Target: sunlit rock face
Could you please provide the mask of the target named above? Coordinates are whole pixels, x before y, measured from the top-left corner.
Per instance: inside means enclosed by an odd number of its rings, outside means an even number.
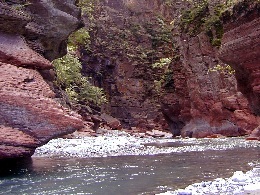
[[[140,129],[159,129],[170,130],[174,136],[203,137],[215,135],[236,136],[245,135],[257,127],[257,119],[249,109],[247,100],[242,93],[238,91],[235,76],[223,71],[211,71],[218,65],[225,65],[218,57],[218,48],[213,46],[210,42],[210,38],[204,30],[194,35],[180,30],[179,21],[183,13],[191,7],[187,1],[175,1],[170,5],[161,0],[141,1],[134,0],[128,1],[122,0],[116,1],[104,0],[97,6],[95,28],[92,32],[94,36],[90,46],[93,53],[83,52],[82,60],[85,74],[91,76],[96,84],[104,87],[111,100],[104,110],[121,121],[124,127],[136,127]],[[172,58],[171,63],[163,68],[152,68],[153,64],[165,58]],[[210,1],[209,11],[213,11],[215,3],[220,1]],[[169,27],[172,37],[167,34]],[[170,43],[166,41],[170,38]]]
[[[232,13],[227,12],[223,19],[225,32],[222,41],[221,48],[219,54],[220,59],[229,64],[236,70],[236,78],[238,82],[238,87],[241,92],[246,96],[250,104],[250,108],[255,115],[260,115],[260,46],[260,3],[256,1],[243,1],[236,6],[235,6]],[[259,140],[260,133],[259,126],[252,133],[249,139],[258,138]]]
[[[0,3],[0,98],[0,159],[24,157],[27,157],[32,155],[36,147],[44,144],[51,139],[64,134],[70,133],[82,127],[82,121],[78,115],[64,108],[54,100],[55,95],[40,73],[44,70],[47,71],[53,68],[51,62],[49,61],[61,56],[66,52],[66,40],[69,34],[77,29],[81,24],[79,20],[80,14],[79,9],[74,5],[74,1],[48,1],[43,0],[41,1],[30,1],[31,3],[27,5],[25,1],[4,1],[7,3]]]

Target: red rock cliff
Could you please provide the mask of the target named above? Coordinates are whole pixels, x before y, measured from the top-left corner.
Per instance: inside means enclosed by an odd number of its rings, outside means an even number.
[[[218,48],[213,46],[211,38],[203,28],[198,27],[202,20],[200,17],[208,16],[220,1],[211,1],[199,12],[198,19],[193,17],[194,23],[190,23],[189,31],[180,30],[180,20],[186,10],[193,9],[190,3],[183,1],[171,1],[167,3],[161,0],[147,1],[111,1],[103,1],[96,7],[95,16],[95,25],[91,32],[94,38],[91,43],[89,51],[82,51],[82,59],[85,73],[91,76],[96,84],[104,87],[109,96],[110,102],[104,110],[122,121],[125,126],[135,127],[147,129],[168,129],[176,136],[204,137],[219,134],[227,136],[237,136],[246,134],[257,126],[257,120],[248,107],[248,101],[237,89],[235,76],[224,71],[211,71],[218,65],[224,65],[217,56]],[[217,33],[212,30],[212,34]],[[188,13],[197,13],[192,11]]]
[[[254,114],[260,116],[260,46],[260,5],[259,1],[244,0],[239,3],[233,8],[232,12],[226,12],[223,18],[225,32],[223,37],[222,42],[221,48],[219,54],[220,59],[229,64],[236,70],[236,78],[238,82],[238,87],[241,92],[246,96],[250,104],[250,107]],[[253,131],[251,136],[252,140],[254,136],[254,138],[259,139],[260,135],[260,126]],[[258,124],[260,123],[258,119]]]
[[[82,122],[79,116],[72,112],[64,108],[55,101],[55,95],[42,76],[43,71],[51,80],[51,71],[48,71],[54,67],[49,61],[66,54],[66,40],[69,34],[77,29],[80,24],[79,19],[80,13],[73,0],[61,1],[57,0],[47,1],[43,1],[30,1],[31,3],[27,4],[23,1],[4,1],[7,3],[0,3],[0,106],[0,159],[24,157],[31,156],[36,147],[43,145],[51,139],[64,134],[70,133],[82,127]]]

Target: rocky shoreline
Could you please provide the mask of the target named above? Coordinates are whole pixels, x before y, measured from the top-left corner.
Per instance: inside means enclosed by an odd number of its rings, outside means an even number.
[[[252,133],[250,139],[260,139],[259,117],[260,111],[259,56],[259,2],[246,0],[237,2],[232,11],[223,12],[223,17],[212,15],[217,7],[226,7],[217,1],[210,1],[201,7],[206,12],[194,20],[188,13],[196,13],[196,3],[191,1],[179,1],[165,2],[133,0],[131,6],[121,0],[116,4],[112,1],[100,2],[92,8],[94,13],[93,18],[93,32],[88,28],[92,25],[89,19],[72,0],[66,1],[54,0],[34,1],[28,4],[23,1],[0,1],[0,111],[0,159],[14,159],[31,156],[36,148],[55,138],[83,128],[85,121],[96,123],[94,115],[103,115],[107,113],[121,121],[120,125],[114,121],[110,124],[113,130],[115,124],[121,127],[134,128],[147,130],[156,129],[163,130],[167,129],[177,136],[201,138],[211,136],[240,136]],[[83,41],[76,52],[82,64],[82,77],[90,77],[91,82],[103,88],[109,100],[100,113],[100,108],[84,101],[82,108],[78,105],[73,106],[82,116],[65,107],[69,102],[61,90],[64,84],[57,85],[56,75],[52,61],[65,55],[67,51],[68,36],[83,26],[84,21],[88,21],[84,30],[96,36],[86,36],[89,50],[82,52],[87,44]],[[217,18],[222,25],[217,34],[211,25],[209,33],[205,28],[193,29],[198,18],[201,27],[210,24],[211,18]],[[235,76],[227,70],[232,67],[235,71]],[[213,36],[220,33],[222,38]],[[111,116],[105,116],[104,118],[111,120]],[[158,19],[157,13],[163,18]],[[187,14],[181,13],[187,9]],[[214,46],[213,41],[219,43]],[[72,77],[71,81],[78,79]]]
[[[61,157],[78,158],[101,157],[115,156],[132,155],[151,155],[167,153],[175,153],[195,151],[216,150],[223,150],[232,149],[238,147],[259,147],[259,142],[255,141],[246,141],[242,138],[193,139],[173,139],[169,137],[155,138],[151,136],[142,138],[131,135],[128,132],[114,130],[112,131],[108,131],[104,134],[96,135],[98,137],[81,137],[79,136],[75,138],[69,139],[60,138],[52,140],[47,144],[37,149],[33,157]],[[187,195],[214,194],[259,194],[260,178],[260,172],[259,161],[258,164],[252,165],[253,169],[244,174],[240,171],[235,172],[233,176],[230,178],[225,179],[219,178],[212,181],[204,181],[200,183],[192,184],[184,189],[180,189],[175,191],[169,191],[161,194]],[[227,139],[231,139],[233,140],[227,143]]]
[[[45,156],[52,157],[77,157],[81,158],[114,156],[135,155],[151,155],[168,153],[212,150],[222,150],[231,149],[237,147],[258,147],[258,141],[245,141],[244,138],[208,138],[200,139],[192,138],[186,139],[180,138],[174,139],[170,136],[166,134],[166,136],[160,138],[156,138],[153,136],[149,136],[141,137],[136,135],[132,135],[125,131],[113,130],[109,130],[102,134],[95,134],[95,136],[84,136],[84,134],[75,134],[79,136],[71,138],[60,138],[49,141],[49,143],[36,149],[34,156],[39,157]],[[226,144],[228,139],[232,139],[232,143]]]
[[[224,179],[222,178],[218,178],[213,181],[204,181],[200,183],[196,183],[190,185],[184,189],[179,189],[175,191],[169,191],[164,193],[160,193],[160,195],[204,195],[208,194],[225,195],[247,195],[245,194],[255,195],[260,194],[260,166],[258,166],[249,171],[245,173],[241,171],[237,171],[234,173],[232,177]]]

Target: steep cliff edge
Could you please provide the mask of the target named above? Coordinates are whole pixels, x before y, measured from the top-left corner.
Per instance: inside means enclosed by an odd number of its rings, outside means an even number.
[[[44,0],[42,1],[10,1],[4,1],[0,2],[0,101],[0,159],[24,157],[31,156],[36,147],[44,144],[54,137],[70,133],[83,126],[82,121],[78,115],[64,108],[56,102],[54,93],[44,79],[42,75],[50,80],[52,79],[51,70],[53,67],[49,61],[66,54],[66,40],[69,34],[77,29],[80,25],[80,11],[75,5],[73,0],[62,1],[56,0],[49,1]]]
[[[257,118],[249,109],[247,99],[239,92],[234,75],[227,64],[222,63],[218,56],[218,48],[223,32],[215,13],[224,6],[221,1],[164,1],[160,0],[148,1],[143,0],[119,1],[102,0],[95,6],[94,17],[95,23],[89,30],[93,38],[88,48],[80,50],[84,74],[91,76],[93,81],[96,85],[104,87],[108,95],[110,103],[102,109],[120,120],[125,127],[149,130],[155,129],[170,130],[174,136],[202,137],[223,135],[228,136],[238,136],[247,134],[257,127]],[[87,25],[92,21],[85,20]]]
[[[223,17],[225,34],[224,32],[221,47],[219,53],[220,59],[226,63],[230,64],[236,71],[235,75],[238,82],[238,87],[241,92],[246,96],[250,104],[250,107],[254,114],[260,116],[260,46],[260,2],[256,1],[244,0],[236,5],[231,12],[226,12]],[[251,133],[250,139],[260,139],[260,126]],[[258,120],[258,124],[260,123]]]

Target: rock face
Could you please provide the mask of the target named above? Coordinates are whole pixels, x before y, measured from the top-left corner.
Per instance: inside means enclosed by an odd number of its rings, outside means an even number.
[[[24,157],[27,157],[32,155],[36,147],[44,144],[52,138],[72,132],[82,127],[83,124],[79,116],[58,104],[55,100],[55,94],[43,78],[40,72],[49,72],[53,67],[49,60],[62,56],[66,51],[66,46],[65,42],[67,37],[70,33],[78,28],[80,24],[79,20],[80,12],[74,5],[74,1],[54,1],[44,1],[32,1],[28,5],[22,1],[12,1],[12,3],[0,3],[0,98],[0,159]]]
[[[203,31],[195,36],[191,36],[186,33],[182,33],[177,42],[180,46],[180,54],[181,56],[180,61],[173,63],[173,71],[175,87],[175,93],[164,97],[163,106],[163,110],[174,135],[182,135],[182,137],[195,137],[200,138],[214,135],[235,136],[239,136],[244,135],[253,130],[257,125],[257,119],[252,113],[248,107],[248,102],[242,94],[237,89],[234,75],[227,71],[214,71],[215,67],[220,65],[224,67],[227,65],[221,63],[217,55],[218,49],[211,45],[208,35]]]
[[[151,40],[148,36],[155,36],[152,31],[159,31],[161,26],[156,27],[156,29],[149,25],[149,22],[158,22],[153,15],[156,11],[161,12],[158,7],[156,1],[122,1],[120,0],[115,3],[115,1],[103,1],[96,7],[94,24],[95,26],[91,32],[93,39],[91,42],[91,52],[83,50],[81,51],[82,55],[81,59],[83,62],[84,74],[92,77],[95,84],[104,88],[109,98],[109,104],[103,108],[103,112],[107,112],[110,115],[120,120],[124,128],[138,127],[144,129],[151,129],[156,128],[163,129],[167,128],[167,124],[160,109],[160,103],[158,100],[161,96],[160,94],[161,88],[155,89],[155,82],[159,83],[165,72],[164,68],[152,68],[153,61],[156,62],[163,57],[167,58],[167,53],[169,53],[171,48],[165,49],[166,53],[164,53],[162,44],[158,42],[158,47]],[[171,34],[169,29],[163,29],[168,37]],[[155,56],[155,52],[158,52],[158,56]],[[137,17],[136,12],[140,13]],[[164,31],[159,33],[163,35]],[[149,17],[145,17],[146,13]],[[86,24],[89,22],[86,19]],[[169,80],[172,80],[169,75]]]
[[[192,6],[188,2],[178,1],[166,2],[158,0],[150,1],[113,1],[108,0],[100,2],[95,11],[95,26],[91,32],[95,38],[90,45],[91,51],[81,50],[84,73],[92,77],[93,81],[97,85],[104,87],[110,99],[110,103],[102,109],[120,120],[125,127],[135,127],[148,130],[157,129],[170,130],[174,136],[182,135],[184,137],[204,137],[221,134],[227,136],[237,136],[246,134],[257,127],[257,118],[252,113],[249,108],[247,99],[237,89],[235,76],[226,70],[218,71],[214,68],[219,65],[226,67],[217,57],[218,49],[212,45],[210,36],[202,29],[194,34],[190,31],[186,32],[180,29],[180,19],[185,11]],[[205,6],[205,16],[214,11],[214,6],[221,2],[215,1],[210,1],[209,5]]]
[[[236,5],[231,13],[227,12],[223,18],[225,32],[223,37],[222,42],[221,48],[219,54],[220,59],[226,63],[230,64],[236,71],[236,78],[238,82],[238,87],[241,92],[245,95],[248,100],[250,104],[250,108],[253,112],[255,114],[259,116],[260,114],[260,46],[260,3],[256,1],[245,0]],[[252,132],[250,139],[257,138],[259,139],[260,133],[259,127]]]

